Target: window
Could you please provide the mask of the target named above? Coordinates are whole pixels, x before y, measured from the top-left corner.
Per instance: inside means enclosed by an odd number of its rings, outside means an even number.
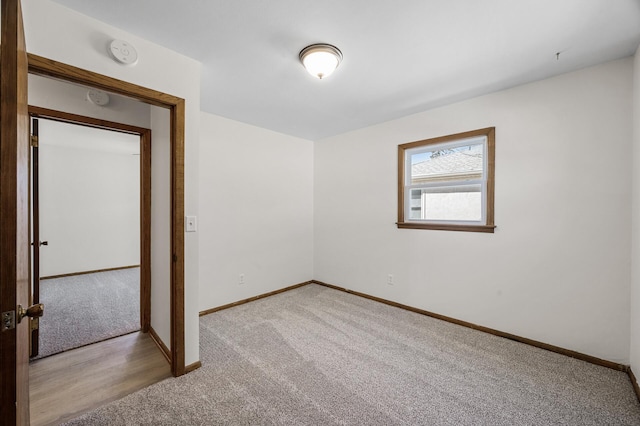
[[[494,196],[495,127],[404,144],[398,146],[398,228],[451,230],[494,233],[494,216],[493,212]]]

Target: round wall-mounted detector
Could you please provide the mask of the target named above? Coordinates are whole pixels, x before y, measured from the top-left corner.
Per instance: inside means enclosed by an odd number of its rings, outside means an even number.
[[[92,89],[87,92],[87,99],[92,103],[99,106],[104,106],[108,104],[110,100],[109,95],[105,92],[98,90]]]
[[[138,59],[138,55],[136,50],[133,46],[126,42],[121,40],[112,40],[109,47],[110,52],[115,60],[120,63],[127,65],[134,65]]]

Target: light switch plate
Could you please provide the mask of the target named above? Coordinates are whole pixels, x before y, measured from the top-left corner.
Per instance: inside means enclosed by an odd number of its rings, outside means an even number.
[[[185,224],[186,228],[186,232],[196,232],[197,230],[197,220],[196,216],[186,216]]]

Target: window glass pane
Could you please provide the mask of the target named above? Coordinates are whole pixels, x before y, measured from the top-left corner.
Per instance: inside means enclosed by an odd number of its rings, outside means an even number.
[[[423,183],[429,183],[445,181],[461,181],[478,179],[482,179],[483,167],[483,143],[477,143],[454,148],[438,147],[432,150],[427,151],[421,150],[418,152],[410,155],[411,173],[411,185]]]
[[[475,185],[466,185],[451,187],[440,187],[432,188],[412,189],[410,196],[410,219],[417,220],[467,221],[478,221],[482,220],[482,199],[481,184]]]
[[[466,185],[462,187],[424,189],[422,190],[421,207],[421,219],[430,220],[468,220],[477,221],[482,220],[482,192],[479,184],[477,185]]]

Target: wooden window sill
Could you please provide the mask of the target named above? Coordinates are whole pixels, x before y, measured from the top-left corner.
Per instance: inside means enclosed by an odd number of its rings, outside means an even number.
[[[437,224],[429,223],[407,222],[397,222],[396,224],[399,229],[412,229],[435,230],[460,231],[469,232],[473,232],[494,233],[495,225],[477,225]]]

